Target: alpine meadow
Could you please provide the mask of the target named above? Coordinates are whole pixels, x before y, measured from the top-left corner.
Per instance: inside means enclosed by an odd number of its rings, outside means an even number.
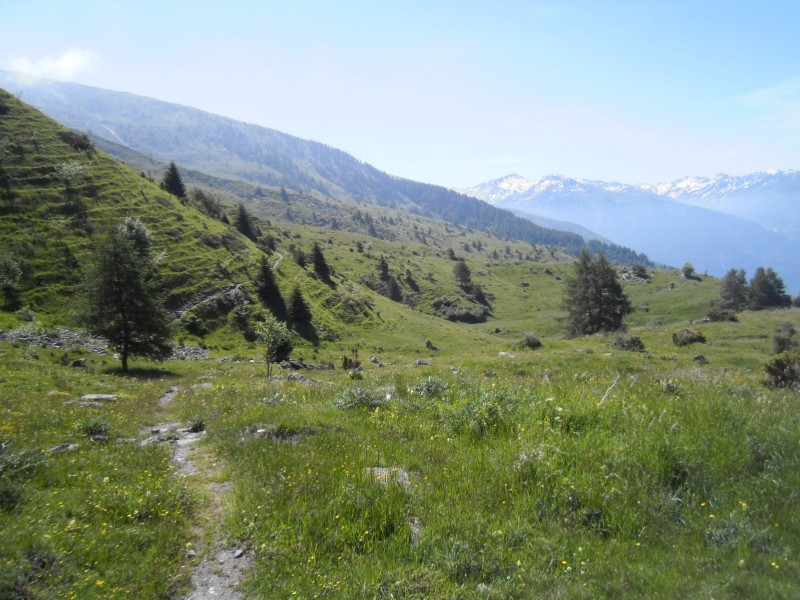
[[[52,83],[49,97],[0,92],[0,599],[362,598],[367,599],[800,598],[800,303],[774,266],[733,266],[717,277],[686,265],[660,265],[640,249],[536,221],[455,191],[386,174],[333,148],[196,111],[81,86]]]

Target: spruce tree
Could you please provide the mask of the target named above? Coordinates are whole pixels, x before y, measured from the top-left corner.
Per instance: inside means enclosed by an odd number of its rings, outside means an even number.
[[[267,257],[262,256],[259,269],[259,273],[256,279],[256,287],[258,295],[262,302],[279,321],[287,321],[288,315],[286,305],[279,288],[273,271],[268,262]]]
[[[386,284],[386,296],[393,301],[397,302],[401,302],[403,299],[403,295],[402,290],[400,286],[394,276],[390,276]]]
[[[575,264],[575,274],[567,280],[563,308],[569,312],[569,322],[568,331],[569,335],[588,335],[603,331],[612,331],[621,328],[625,314],[631,312],[630,301],[624,293],[613,268],[602,253],[592,260],[588,252],[584,249]]]
[[[310,309],[304,298],[299,286],[295,286],[290,299],[289,312],[290,318],[292,325],[295,329],[301,329],[311,324],[312,314]]]
[[[162,189],[179,198],[186,198],[186,190],[180,174],[175,163],[171,160],[163,176],[161,184]]]
[[[329,266],[328,266],[323,253],[320,247],[317,243],[314,243],[312,251],[312,261],[315,273],[320,277],[320,279],[326,282],[330,282],[331,275]]]
[[[753,310],[759,310],[769,308],[783,308],[791,306],[791,299],[789,295],[785,293],[785,285],[781,277],[771,268],[765,269],[759,266],[750,283],[749,294],[749,307]]]
[[[453,271],[457,284],[463,288],[471,285],[471,271],[464,260],[460,259],[454,264]]]
[[[90,271],[84,283],[85,302],[83,320],[90,331],[107,339],[110,347],[120,355],[123,373],[128,371],[128,360],[130,356],[141,356],[160,360],[168,357],[171,353],[169,324],[171,319],[164,306],[163,297],[151,252],[151,235],[138,219],[128,218],[105,239],[97,249],[94,268]]]
[[[726,273],[721,282],[720,293],[720,299],[718,305],[720,309],[737,311],[746,308],[748,301],[748,287],[746,279],[746,274],[744,270],[732,268]]]
[[[257,237],[256,231],[251,221],[251,218],[243,203],[240,202],[238,205],[236,223],[237,230],[242,234],[253,241],[256,241]]]

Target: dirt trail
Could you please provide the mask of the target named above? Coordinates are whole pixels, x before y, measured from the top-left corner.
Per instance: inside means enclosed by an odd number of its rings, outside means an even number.
[[[200,510],[200,514],[193,532],[197,547],[187,548],[187,559],[198,557],[192,565],[190,578],[192,590],[180,600],[242,600],[243,596],[239,590],[243,575],[251,566],[251,561],[244,549],[227,544],[223,534],[217,527],[223,519],[223,499],[231,487],[228,481],[219,481],[220,468],[212,453],[196,445],[205,435],[204,428],[197,424],[187,427],[175,422],[155,424],[144,433],[150,436],[140,443],[144,445],[151,443],[171,443],[173,447],[173,460],[179,477],[193,477],[203,496],[209,500]],[[173,387],[158,400],[159,407],[168,407],[178,394],[181,388]]]

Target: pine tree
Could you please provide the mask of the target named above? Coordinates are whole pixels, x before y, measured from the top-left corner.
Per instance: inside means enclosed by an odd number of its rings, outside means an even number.
[[[314,243],[312,251],[312,261],[315,273],[320,277],[320,279],[326,282],[330,282],[331,275],[329,266],[328,266],[323,253],[320,247],[317,243]]]
[[[400,286],[394,276],[390,276],[386,284],[386,296],[393,301],[397,302],[401,302],[403,299],[403,295],[402,290]]]
[[[304,298],[299,286],[295,286],[290,299],[289,312],[290,318],[292,325],[295,329],[302,328],[311,324],[312,314],[310,309]]]
[[[749,294],[749,308],[753,310],[759,310],[769,308],[779,308],[791,306],[791,299],[789,295],[785,293],[785,285],[781,277],[771,268],[765,269],[759,266],[750,283]]]
[[[257,234],[252,223],[251,218],[243,203],[239,202],[238,206],[236,222],[236,227],[239,232],[250,239],[256,242]]]
[[[748,301],[748,287],[746,279],[746,274],[744,270],[732,268],[726,273],[721,282],[720,293],[720,299],[718,305],[720,309],[737,311],[746,308]]]
[[[256,287],[258,295],[262,302],[279,321],[287,321],[288,315],[286,305],[279,288],[273,271],[268,262],[267,257],[262,256],[259,269],[259,273],[256,279]]]
[[[150,234],[141,222],[128,217],[120,226],[109,235],[97,249],[94,268],[88,275],[84,283],[85,302],[83,320],[90,331],[106,338],[111,348],[119,353],[123,372],[128,372],[128,360],[130,356],[141,356],[160,360],[168,357],[171,353],[169,324],[170,316],[163,306],[163,298],[151,253],[151,241]]]
[[[612,331],[621,327],[625,315],[631,312],[630,301],[624,293],[613,268],[602,253],[592,260],[588,252],[584,249],[576,262],[574,275],[567,280],[563,308],[569,312],[569,321],[568,334],[573,335],[587,335],[603,331]]]
[[[457,283],[462,287],[466,287],[471,285],[471,271],[464,260],[460,259],[454,264],[453,271]]]
[[[389,267],[388,263],[382,254],[378,263],[378,273],[380,280],[386,282],[390,278],[390,274]]]
[[[161,184],[162,189],[179,198],[186,198],[186,190],[180,174],[175,163],[171,160],[163,176]]]

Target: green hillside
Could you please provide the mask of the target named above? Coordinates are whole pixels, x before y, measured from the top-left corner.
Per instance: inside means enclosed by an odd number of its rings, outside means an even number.
[[[499,237],[556,246],[576,256],[586,243],[580,235],[542,227],[512,213],[445,188],[392,176],[338,149],[271,129],[237,121],[195,109],[144,97],[66,82],[46,81],[25,86],[24,92],[26,99],[49,115],[70,127],[109,140],[104,146],[113,155],[128,160],[132,149],[151,159],[173,160],[182,166],[228,180],[268,187],[286,187],[308,196],[339,201],[344,200],[397,208],[485,231]],[[602,250],[613,260],[630,263],[647,262],[647,257],[633,250],[613,244],[601,243]],[[0,84],[12,85],[15,81],[12,75],[0,69]]]
[[[414,214],[392,206],[237,182],[183,169],[189,197],[181,201],[158,188],[162,166],[130,154],[134,169],[93,148],[88,138],[65,129],[15,98],[0,91],[0,261],[19,267],[21,276],[0,311],[0,330],[24,333],[0,343],[0,599],[176,598],[210,587],[233,598],[571,599],[576,598],[796,598],[800,593],[800,445],[797,388],[765,385],[779,332],[790,346],[800,325],[798,309],[741,312],[734,321],[704,321],[720,282],[708,277],[688,279],[672,269],[618,270],[635,311],[626,318],[627,332],[644,347],[631,352],[615,332],[566,340],[562,300],[573,259],[560,248],[494,237],[479,229]],[[74,328],[80,282],[97,240],[126,216],[141,218],[153,235],[179,345],[206,347],[209,359],[135,360],[132,374],[120,375],[118,360],[77,339],[56,347],[43,333],[58,327]],[[312,330],[295,331],[292,358],[337,368],[267,374],[261,347],[247,332],[269,308],[258,295],[262,259],[271,265],[284,300],[298,287],[312,310]],[[678,347],[672,337],[689,326],[706,341]],[[332,273],[328,281],[316,273],[311,257],[316,244]],[[238,232],[239,202],[249,212],[252,240]],[[342,369],[342,356],[361,361],[363,370]],[[535,350],[522,345],[525,332],[543,343]],[[781,357],[797,370],[797,350]]]

